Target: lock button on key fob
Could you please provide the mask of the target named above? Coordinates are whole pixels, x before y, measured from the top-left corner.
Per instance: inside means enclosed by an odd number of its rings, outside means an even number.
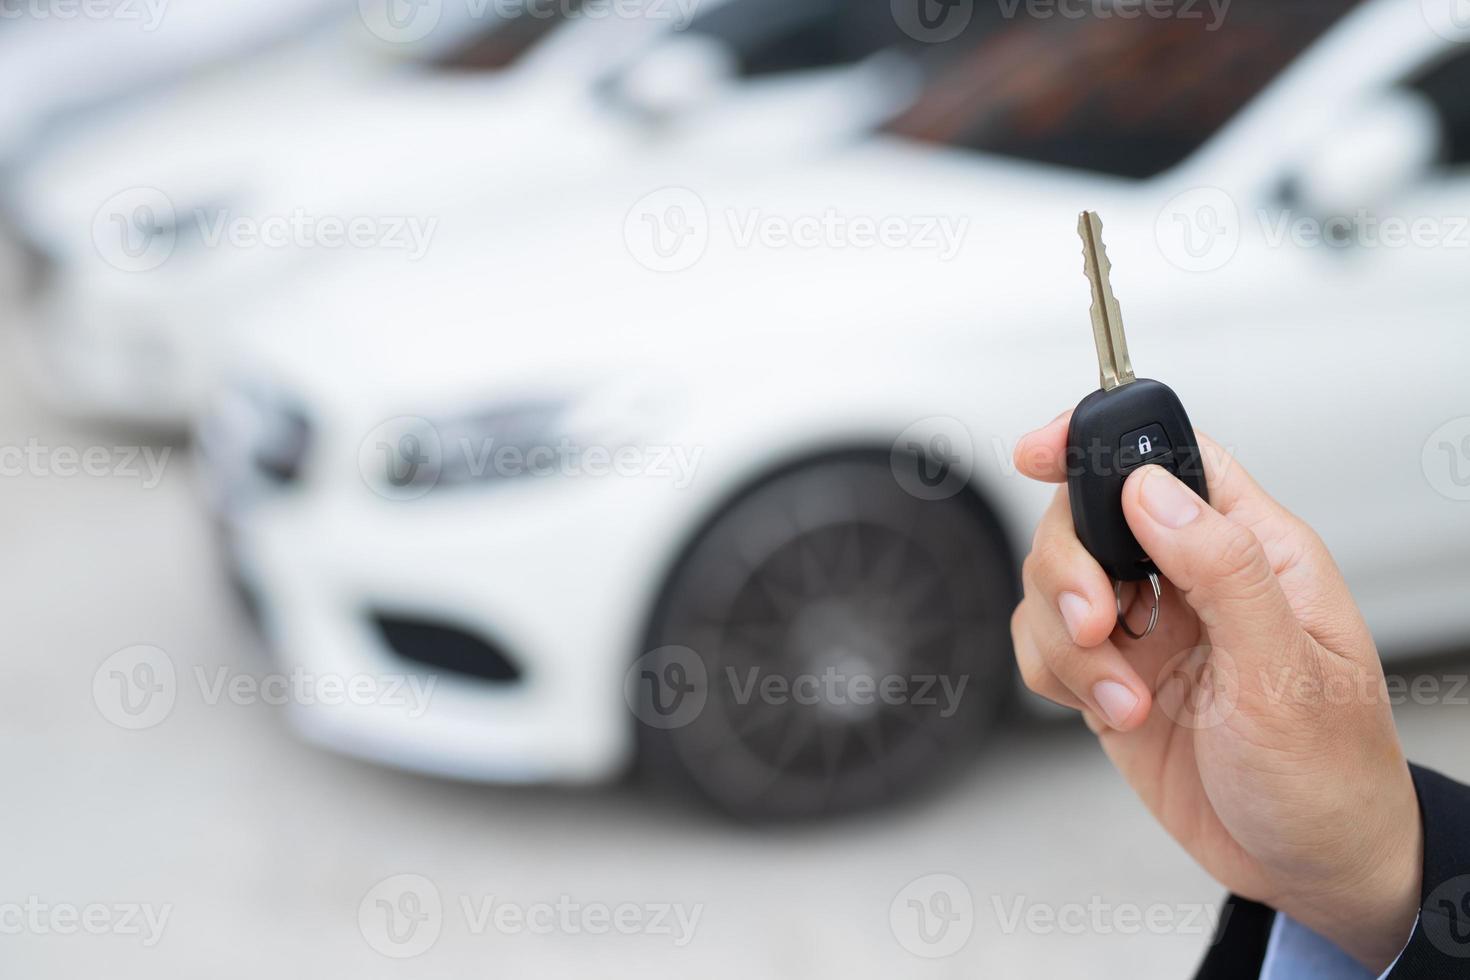
[[[1147,426],[1125,434],[1119,441],[1118,451],[1119,467],[1124,470],[1130,470],[1144,463],[1164,463],[1171,455],[1171,444],[1162,426],[1156,422]]]

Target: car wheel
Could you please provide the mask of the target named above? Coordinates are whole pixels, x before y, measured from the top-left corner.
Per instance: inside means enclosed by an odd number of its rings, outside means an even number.
[[[644,762],[684,782],[733,815],[754,819],[806,818],[865,808],[912,794],[975,753],[1013,684],[1008,623],[1017,592],[1013,560],[993,516],[968,489],[943,500],[920,500],[900,487],[887,456],[845,455],[787,469],[742,494],[705,526],[676,565],[653,615],[638,675],[652,682],[641,690]],[[651,703],[675,688],[658,689],[662,678],[697,695],[678,713]]]

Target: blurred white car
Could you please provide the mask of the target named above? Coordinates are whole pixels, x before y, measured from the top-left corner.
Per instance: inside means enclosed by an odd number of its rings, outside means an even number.
[[[40,258],[45,281],[35,298],[33,333],[45,369],[43,388],[63,409],[167,427],[183,426],[208,385],[210,344],[222,309],[289,286],[335,252],[390,251],[406,263],[418,262],[442,234],[505,221],[578,183],[598,180],[618,159],[695,148],[729,163],[763,161],[858,132],[897,110],[915,87],[908,61],[871,56],[888,38],[880,33],[855,37],[838,51],[789,44],[810,22],[840,19],[824,0],[737,0],[730,12],[745,16],[704,26],[729,0],[698,0],[694,22],[680,20],[680,4],[650,3],[644,16],[583,13],[563,22],[537,7],[513,17],[444,23],[385,72],[383,44],[328,38],[124,114],[39,158],[14,182],[11,215]],[[787,59],[776,68],[807,67],[803,72],[767,70],[760,56],[778,47]]]
[[[25,152],[34,140],[67,117],[84,113],[266,46],[348,8],[355,0],[86,0],[42,0],[38,2],[8,4],[0,14],[0,89],[8,94],[0,103],[0,159],[8,160]]]
[[[1462,639],[1470,625],[1470,481],[1450,457],[1470,434],[1463,253],[1444,246],[1470,204],[1470,48],[1426,29],[1416,2],[1237,3],[1224,26],[1209,33],[1162,21],[1027,19],[980,43],[931,84],[907,113],[869,140],[754,178],[688,170],[669,188],[632,169],[560,198],[554,210],[454,243],[408,273],[354,263],[270,302],[234,331],[236,382],[201,429],[204,469],[235,567],[283,664],[319,676],[435,675],[440,683],[423,718],[384,703],[299,707],[295,719],[310,738],[351,754],[461,778],[587,782],[620,773],[637,755],[739,815],[802,816],[866,805],[911,791],[970,754],[1012,686],[1008,634],[1019,557],[1050,492],[1011,469],[1013,439],[1092,391],[1097,378],[1075,220],[1082,207],[1101,211],[1138,372],[1169,381],[1193,416],[1328,541],[1386,652],[1399,654]],[[1381,248],[1366,240],[1367,219],[1421,218],[1444,237]],[[1347,233],[1303,239],[1314,220]]]

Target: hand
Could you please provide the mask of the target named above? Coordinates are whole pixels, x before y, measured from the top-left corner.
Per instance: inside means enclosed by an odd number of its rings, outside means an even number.
[[[1018,469],[1032,479],[1062,484],[1043,519],[1023,568],[1024,597],[1011,622],[1020,672],[1033,692],[1080,711],[1111,760],[1163,827],[1225,888],[1287,914],[1332,941],[1376,973],[1386,969],[1410,937],[1419,903],[1422,837],[1417,798],[1395,728],[1375,644],[1339,572],[1318,535],[1264,493],[1213,441],[1200,437],[1212,507],[1159,466],[1145,466],[1128,476],[1123,493],[1124,516],[1165,579],[1158,629],[1140,642],[1117,630],[1113,583],[1075,537],[1064,477],[1068,413],[1023,439],[1015,452]],[[1141,631],[1153,593],[1134,593],[1128,621]]]

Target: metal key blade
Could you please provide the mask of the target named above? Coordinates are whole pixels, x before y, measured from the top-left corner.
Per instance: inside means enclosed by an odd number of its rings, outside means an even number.
[[[1078,229],[1083,242],[1085,272],[1091,284],[1092,296],[1091,314],[1102,390],[1110,390],[1135,380],[1124,332],[1120,308],[1110,283],[1111,266],[1102,239],[1102,221],[1095,212],[1085,211],[1080,215]]]

